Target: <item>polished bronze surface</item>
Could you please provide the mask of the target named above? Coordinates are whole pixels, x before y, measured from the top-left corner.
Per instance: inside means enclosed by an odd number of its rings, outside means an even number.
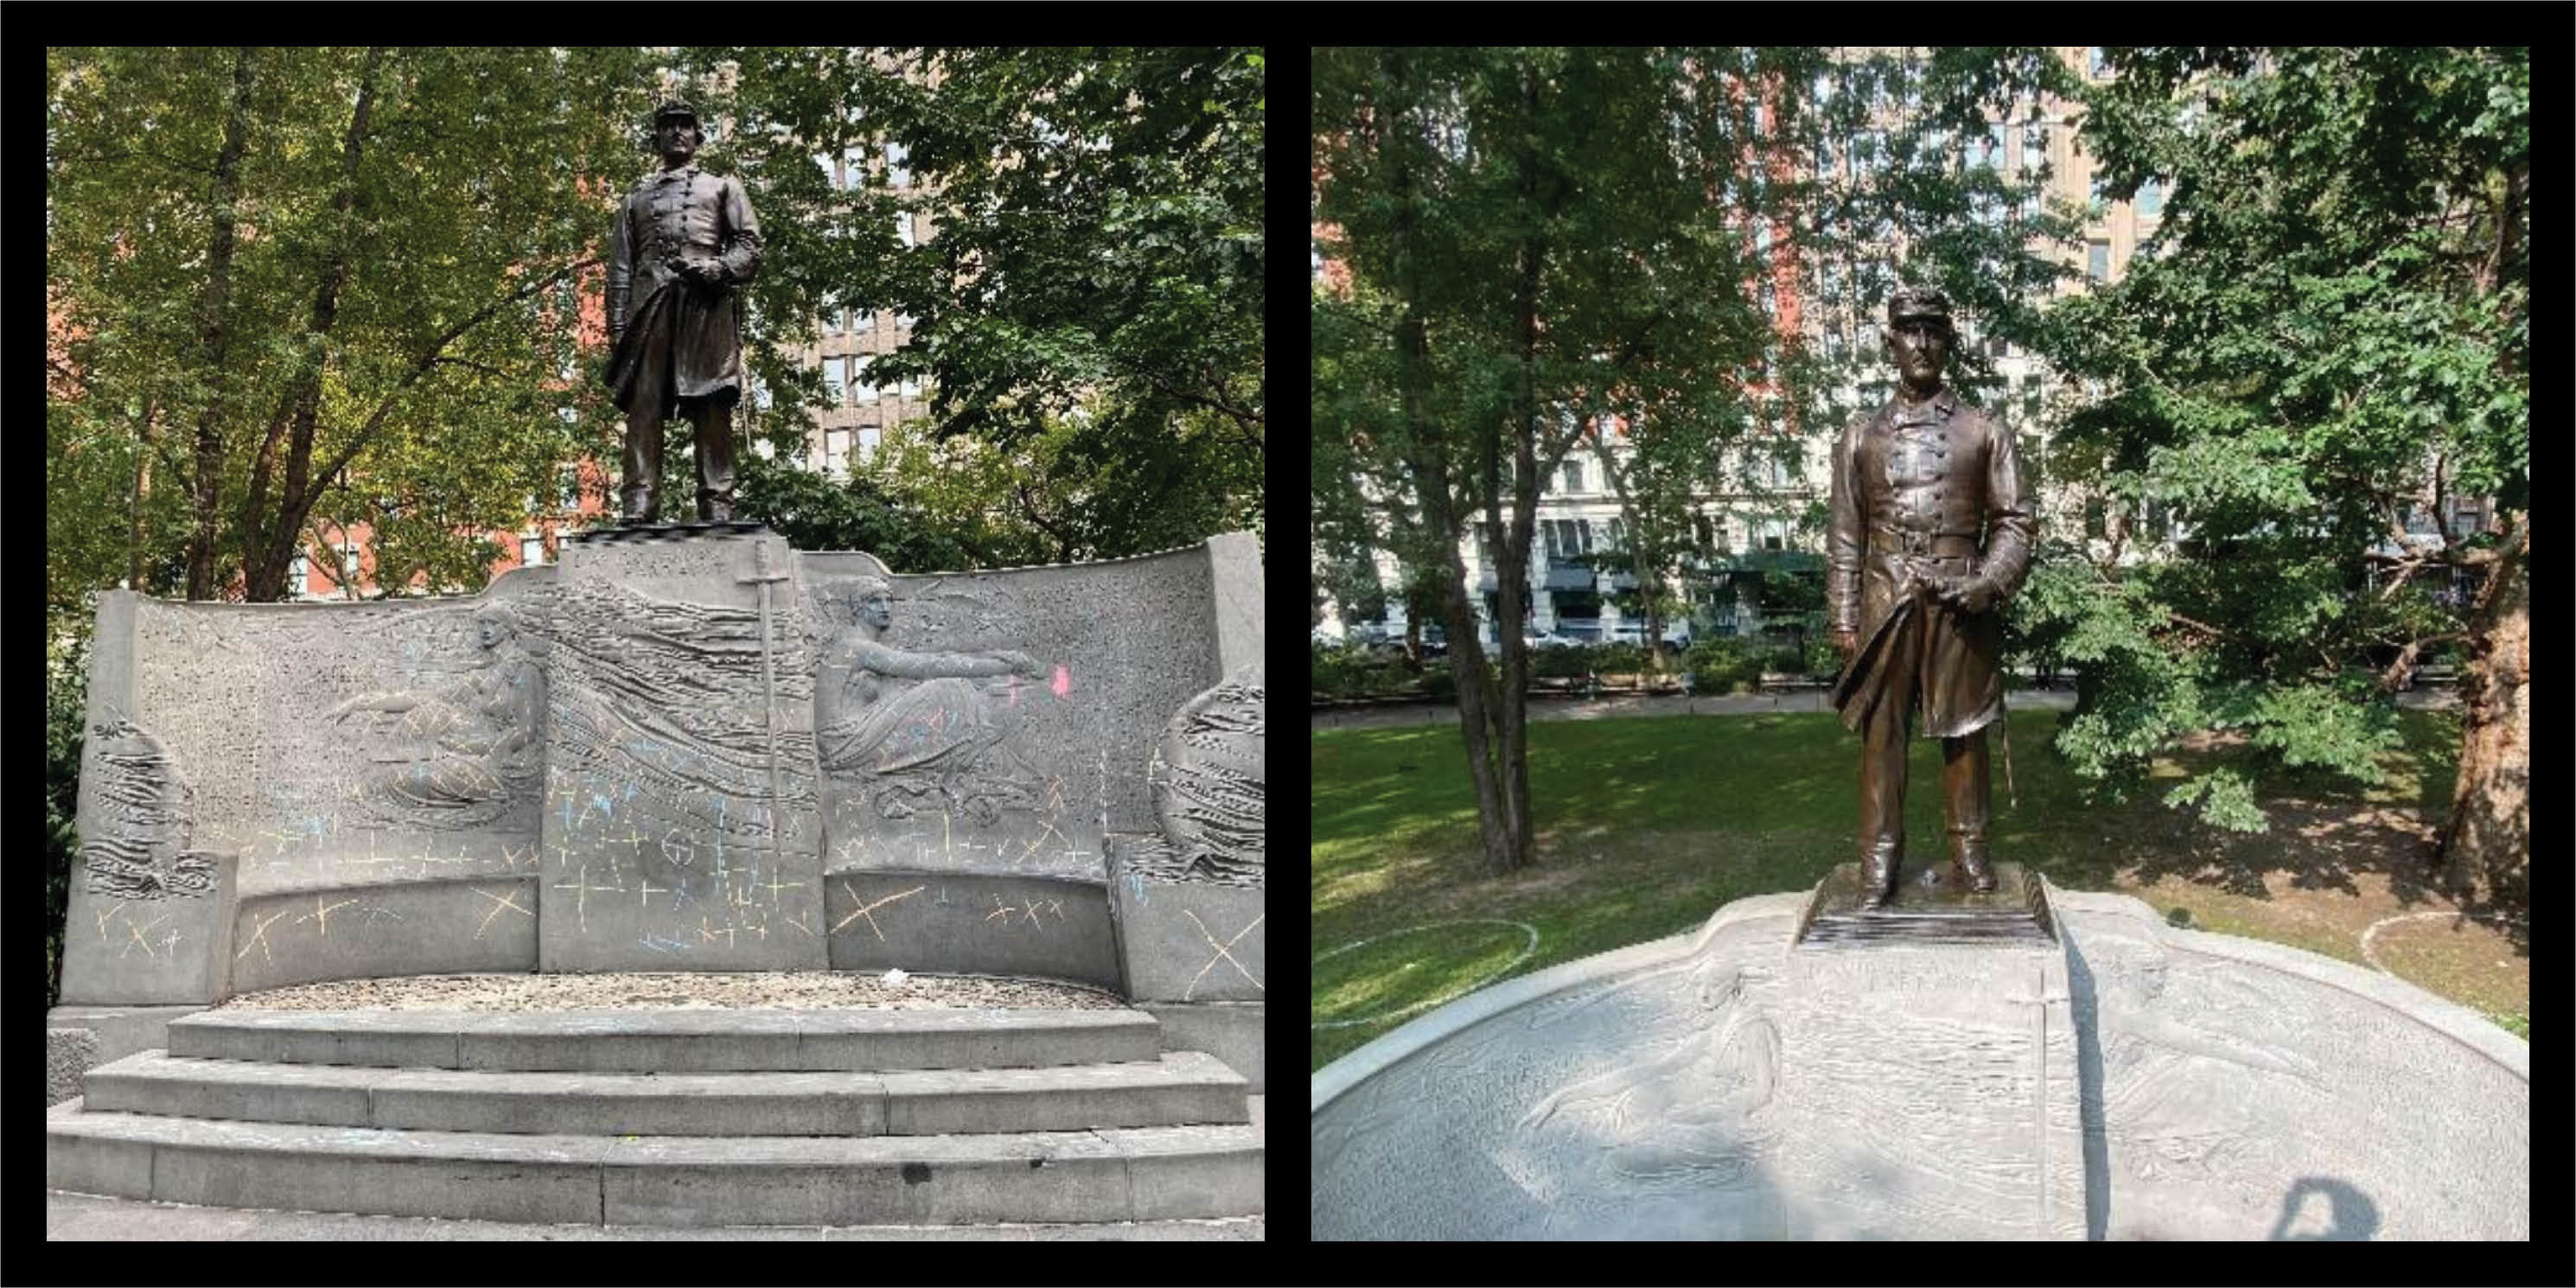
[[[1988,764],[1983,729],[2003,716],[2000,603],[2017,589],[2026,573],[2037,526],[2010,427],[1941,387],[1954,336],[1945,299],[1933,292],[1908,289],[1891,298],[1885,339],[1902,381],[1897,398],[1846,428],[1834,452],[1827,546],[1827,608],[1831,637],[1846,661],[1832,696],[1846,726],[1862,735],[1860,869],[1873,909],[1895,899],[1904,855],[1905,744],[1913,725],[1944,741],[1943,791],[1951,864],[1959,879],[1981,890],[1994,887],[1987,852]]]
[[[655,113],[655,138],[664,168],[626,195],[614,232],[607,278],[607,316],[613,344],[606,377],[615,401],[628,415],[621,490],[624,516],[629,523],[655,523],[665,421],[685,417],[694,427],[698,519],[720,521],[732,518],[734,482],[731,412],[744,384],[739,287],[756,275],[760,243],[756,219],[739,180],[705,174],[691,162],[702,139],[694,111],[683,103],[667,103]]]

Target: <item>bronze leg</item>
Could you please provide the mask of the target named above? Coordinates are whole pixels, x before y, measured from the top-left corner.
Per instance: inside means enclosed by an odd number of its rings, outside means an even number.
[[[629,412],[623,459],[622,497],[624,519],[631,523],[653,523],[658,519],[657,488],[662,460],[664,426],[657,407],[639,406]],[[638,398],[639,404],[650,400]]]
[[[694,418],[695,452],[698,474],[697,512],[700,520],[731,520],[735,485],[734,466],[734,443],[730,427],[731,407],[712,398],[700,403]]]
[[[1996,884],[1987,853],[1989,784],[1987,744],[1984,728],[1964,736],[1944,739],[1944,795],[1952,862],[1965,872],[1974,890],[1991,892]]]
[[[1899,877],[1905,845],[1903,803],[1907,781],[1908,728],[1915,697],[1915,622],[1898,627],[1900,634],[1879,657],[1889,670],[1884,697],[1863,721],[1859,784],[1864,907],[1881,907],[1892,895]]]

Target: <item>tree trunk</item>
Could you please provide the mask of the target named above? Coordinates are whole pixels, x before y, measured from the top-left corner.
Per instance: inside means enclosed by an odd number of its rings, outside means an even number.
[[[223,415],[229,276],[237,235],[238,164],[244,151],[252,83],[252,51],[247,47],[236,50],[233,98],[217,163],[209,210],[211,225],[207,283],[201,306],[202,365],[209,383],[209,397],[196,425],[193,491],[194,528],[188,544],[188,600],[204,600],[214,596],[214,559],[217,542],[217,509],[224,473]]]
[[[1524,570],[1534,530],[1539,481],[1536,455],[1540,415],[1536,392],[1536,365],[1539,336],[1538,292],[1545,252],[1544,239],[1533,231],[1520,244],[1514,302],[1518,330],[1519,386],[1515,393],[1513,489],[1515,508],[1506,545]],[[1506,637],[1501,699],[1498,713],[1499,755],[1498,773],[1509,849],[1504,855],[1489,855],[1490,870],[1497,873],[1525,868],[1535,863],[1534,830],[1526,747],[1527,701],[1526,651],[1517,640]],[[1521,157],[1523,210],[1539,210],[1536,159],[1525,149]],[[1535,69],[1524,70],[1523,109],[1534,124],[1538,110],[1538,88]]]
[[[330,248],[319,269],[303,357],[297,377],[256,458],[241,525],[243,562],[249,585],[247,600],[266,603],[281,598],[296,538],[311,501],[309,475],[328,337],[337,319],[337,298],[348,277],[357,182],[382,47],[374,47],[368,54],[344,143],[342,182],[334,201],[336,223]],[[284,483],[272,513],[267,488],[279,438],[291,424]]]
[[[2460,683],[2465,709],[2463,742],[2451,812],[2436,855],[2445,884],[2469,906],[2527,914],[2530,846],[2527,533],[2526,514],[2516,512],[2500,559],[2491,572],[2474,614],[2469,660]]]

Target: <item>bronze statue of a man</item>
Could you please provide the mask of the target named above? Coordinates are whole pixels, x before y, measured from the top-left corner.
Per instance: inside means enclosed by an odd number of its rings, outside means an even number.
[[[732,411],[744,385],[739,287],[754,278],[759,260],[759,230],[740,181],[706,174],[691,161],[703,139],[691,106],[671,101],[656,110],[653,133],[664,168],[626,195],[614,232],[607,284],[607,314],[613,345],[607,377],[616,405],[628,415],[622,485],[623,517],[630,523],[655,523],[665,421],[681,415],[692,421],[698,479],[697,512],[701,520],[731,519],[734,493]]]
[[[1953,871],[1980,892],[1996,886],[1987,851],[1989,773],[1984,728],[2003,716],[1998,605],[2019,587],[2027,568],[2037,528],[2009,427],[1944,389],[1942,375],[1955,338],[1947,299],[1932,290],[1903,289],[1890,300],[1885,341],[1900,374],[1901,390],[1890,404],[1846,427],[1832,459],[1826,605],[1833,639],[1846,664],[1832,694],[1846,726],[1863,735],[1860,794],[1864,907],[1877,908],[1893,897],[1903,856],[1908,724],[1919,714],[1924,736],[1942,738],[1944,799]]]

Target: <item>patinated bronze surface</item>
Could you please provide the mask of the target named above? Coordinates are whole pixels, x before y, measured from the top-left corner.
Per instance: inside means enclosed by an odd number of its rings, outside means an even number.
[[[1945,390],[1941,379],[1955,337],[1946,300],[1936,292],[1907,289],[1891,298],[1885,339],[1902,381],[1897,398],[1845,430],[1833,456],[1826,589],[1830,629],[1846,664],[1832,694],[1845,725],[1863,735],[1860,796],[1864,905],[1874,910],[1894,896],[1905,845],[1902,808],[1909,723],[1920,720],[1923,734],[1943,741],[1943,788],[1952,868],[1927,873],[1927,881],[1964,880],[1977,892],[1996,888],[1987,853],[1989,774],[1984,728],[2003,716],[1998,607],[2023,581],[2036,532],[2010,427]]]
[[[1820,947],[1856,943],[2053,942],[2056,932],[2042,882],[2014,862],[1992,864],[1995,888],[1988,892],[1954,880],[1912,893],[1897,907],[1882,907],[1870,900],[1873,890],[1860,864],[1837,864],[1810,897],[1793,941],[1802,946]]]
[[[757,222],[740,181],[704,173],[691,162],[703,138],[694,112],[686,103],[666,103],[655,114],[655,140],[665,168],[626,195],[614,232],[607,284],[607,315],[614,347],[606,376],[615,402],[628,416],[622,487],[623,516],[631,523],[656,522],[665,420],[689,418],[695,437],[698,519],[720,521],[732,518],[734,487],[731,411],[743,388],[740,287],[754,278],[760,257]]]

